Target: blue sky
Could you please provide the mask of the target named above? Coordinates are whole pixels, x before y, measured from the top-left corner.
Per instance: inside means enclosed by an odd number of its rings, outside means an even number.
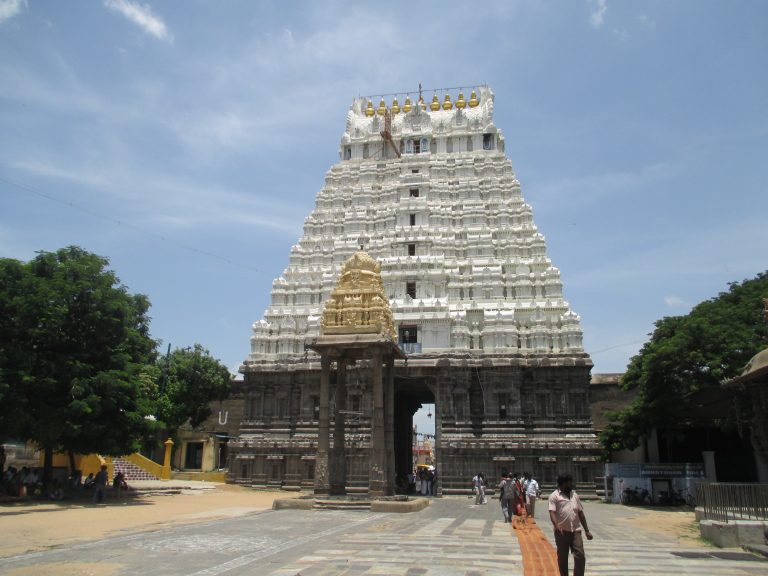
[[[767,268],[768,2],[681,1],[403,2],[107,1],[0,0],[0,256],[28,260],[35,252],[75,244],[105,256],[129,290],[150,296],[153,336],[180,348],[198,341],[234,370],[249,352],[250,326],[267,307],[272,279],[280,275],[330,166],[335,163],[348,105],[354,96],[439,87],[488,83],[496,93],[495,120],[506,136],[506,148],[554,264],[561,270],[567,300],[582,317],[586,345],[598,372],[621,372],[661,316],[687,313],[691,305]]]

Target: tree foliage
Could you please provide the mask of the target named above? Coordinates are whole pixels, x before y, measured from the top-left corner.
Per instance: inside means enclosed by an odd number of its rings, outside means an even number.
[[[691,408],[689,401],[693,393],[720,386],[722,381],[737,376],[752,356],[765,347],[768,331],[763,316],[763,299],[768,297],[768,273],[763,272],[753,279],[730,284],[728,291],[695,306],[688,315],[667,317],[656,322],[651,338],[631,360],[621,383],[625,389],[637,389],[637,394],[632,404],[626,409],[612,415],[612,423],[603,431],[601,438],[606,454],[623,448],[632,449],[637,447],[641,438],[654,428],[685,427],[686,414]]]
[[[0,436],[21,438],[34,441],[49,453],[53,450],[118,455],[136,451],[139,439],[150,424],[146,417],[152,407],[142,386],[142,375],[155,358],[155,343],[149,335],[148,299],[144,296],[131,294],[108,267],[108,260],[77,247],[69,247],[53,252],[41,252],[27,264],[11,259],[0,259],[0,429]]]
[[[166,377],[161,379],[161,389],[157,403],[157,418],[163,422],[172,434],[188,420],[193,427],[198,427],[212,414],[208,403],[215,400],[224,400],[229,394],[232,379],[228,369],[216,359],[210,355],[209,351],[199,344],[195,344],[193,348],[175,349],[168,358],[159,359],[160,368],[165,371]]]

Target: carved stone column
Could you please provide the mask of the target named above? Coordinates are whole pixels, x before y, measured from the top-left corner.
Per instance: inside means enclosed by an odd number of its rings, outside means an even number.
[[[374,496],[382,496],[386,495],[387,462],[385,428],[384,388],[382,374],[382,350],[378,348],[374,351],[371,361],[371,376],[373,396],[373,410],[371,444],[371,459],[369,483],[369,495]]]
[[[346,494],[346,460],[345,437],[345,414],[347,402],[346,375],[346,359],[340,358],[337,363],[334,417],[333,447],[331,451],[329,462],[330,482],[330,493],[334,495],[341,495]]]
[[[329,419],[329,393],[330,369],[331,359],[325,355],[321,355],[321,367],[319,411],[318,445],[315,463],[315,469],[314,490],[315,494],[328,494],[330,490],[329,467],[329,453],[330,443],[329,428],[330,424]]]
[[[392,495],[395,493],[395,473],[396,475],[394,440],[394,406],[395,402],[394,379],[394,357],[390,353],[386,358],[386,368],[385,377],[386,381],[385,394],[385,438],[387,465],[386,486],[386,495]]]
[[[446,468],[443,463],[442,444],[442,409],[441,396],[442,390],[437,378],[431,387],[435,401],[434,417],[435,421],[434,449],[435,459],[435,465],[437,476],[435,495],[441,498],[443,486],[443,473]]]

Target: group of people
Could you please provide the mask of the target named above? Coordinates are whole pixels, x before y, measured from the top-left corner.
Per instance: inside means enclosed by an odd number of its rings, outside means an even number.
[[[97,503],[104,502],[108,483],[108,470],[106,465],[102,465],[100,469],[96,474],[90,473],[87,478],[83,481],[79,470],[72,474],[66,482],[58,478],[52,478],[45,486],[41,477],[35,469],[24,467],[19,470],[15,467],[11,466],[0,475],[0,493],[15,497],[37,496],[53,500],[63,500],[66,494],[76,494],[84,490],[93,490],[92,502]],[[130,489],[122,472],[117,472],[113,480],[112,485],[115,494],[119,497],[125,491]]]
[[[2,491],[9,495],[18,497],[39,494],[42,489],[42,482],[35,469],[23,467],[20,470],[11,465],[2,475]]]
[[[437,483],[437,472],[434,466],[419,466],[408,475],[408,492],[428,496],[432,496],[436,495]]]
[[[518,522],[525,522],[527,518],[534,518],[536,500],[540,495],[541,491],[538,483],[527,471],[522,474],[512,473],[503,474],[497,487],[501,506],[505,521],[513,524],[513,528],[517,528]]]
[[[574,576],[583,576],[586,562],[583,543],[582,530],[588,541],[593,538],[588,526],[581,502],[573,487],[572,477],[568,474],[557,477],[557,489],[553,491],[548,500],[549,517],[554,529],[558,565],[560,576],[568,576],[568,557],[571,552],[574,557]],[[513,528],[517,529],[519,523],[525,524],[528,519],[534,523],[536,501],[542,493],[539,484],[527,471],[521,475],[514,473],[503,473],[497,488],[501,507],[505,522],[513,524]],[[487,504],[485,493],[488,484],[482,471],[472,478],[472,482],[476,505]]]
[[[525,515],[532,518],[534,514],[536,500],[539,496],[541,491],[538,483],[527,471],[520,475],[516,473],[509,474],[504,472],[497,487],[505,522],[513,522],[515,517],[519,518]],[[488,485],[486,477],[481,471],[472,478],[473,491],[475,495],[475,505],[487,504],[486,489]]]

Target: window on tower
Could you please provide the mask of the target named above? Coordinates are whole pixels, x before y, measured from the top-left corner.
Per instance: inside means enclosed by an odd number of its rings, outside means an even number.
[[[415,226],[416,224],[416,214],[410,214],[409,217],[410,226]]]
[[[409,191],[409,197],[415,198],[419,197],[419,189],[417,188],[411,188]]]
[[[408,244],[407,248],[409,257],[410,256],[415,256],[416,254],[416,245],[413,243],[409,244]]]
[[[416,297],[416,283],[417,282],[413,281],[411,282],[407,282],[406,285],[406,293],[410,298],[415,299]]]
[[[494,148],[494,141],[493,134],[487,133],[483,135],[483,149],[486,150],[493,150]]]

